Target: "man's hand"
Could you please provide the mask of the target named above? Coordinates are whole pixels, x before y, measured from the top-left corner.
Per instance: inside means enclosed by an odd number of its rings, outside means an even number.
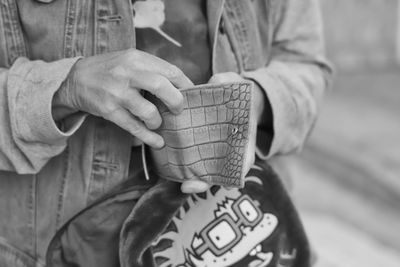
[[[161,117],[157,108],[141,95],[141,90],[149,92],[159,98],[174,113],[180,113],[183,108],[183,96],[177,88],[194,86],[192,82],[175,66],[159,58],[135,49],[104,54],[81,59],[77,62],[71,71],[64,86],[56,93],[54,101],[70,109],[84,111],[91,114],[102,117],[114,123],[127,131],[148,145],[157,148],[164,147],[164,141],[162,137],[153,131],[161,125]]]
[[[253,123],[254,129],[250,130],[249,143],[249,147],[246,153],[247,157],[245,159],[244,165],[243,167],[246,175],[254,163],[255,159],[256,136],[257,132],[257,124],[261,119],[264,108],[264,94],[261,88],[256,84],[254,84],[254,89],[252,101],[253,101],[251,114],[253,114],[250,119],[256,121],[256,123]],[[211,186],[206,183],[202,181],[195,180],[193,181],[187,181],[182,184],[181,188],[184,193],[196,193],[205,191]],[[209,83],[215,83],[236,82],[246,80],[238,74],[233,72],[228,72],[226,73],[220,73],[213,76],[209,81]]]

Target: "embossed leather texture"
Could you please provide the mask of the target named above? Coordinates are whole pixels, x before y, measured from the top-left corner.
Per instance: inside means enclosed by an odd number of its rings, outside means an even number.
[[[249,138],[249,129],[254,129],[248,124],[253,123],[250,119],[252,89],[253,83],[249,81],[243,82],[201,85],[181,90],[185,100],[184,111],[178,115],[171,113],[161,101],[152,96],[148,97],[159,108],[163,121],[161,127],[157,130],[164,139],[166,145],[161,149],[150,149],[150,154],[152,165],[160,176],[167,179],[181,182],[190,179],[198,179],[213,184],[231,187],[244,187],[244,175],[243,166]]]

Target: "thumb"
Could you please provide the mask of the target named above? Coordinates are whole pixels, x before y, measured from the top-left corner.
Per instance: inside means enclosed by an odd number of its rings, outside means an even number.
[[[184,193],[188,194],[199,193],[207,191],[211,186],[211,185],[199,180],[190,180],[182,183],[181,187],[181,191]]]
[[[231,82],[235,82],[243,80],[243,78],[238,74],[234,72],[227,72],[223,73],[218,73],[214,75],[210,78],[209,83],[222,83]]]

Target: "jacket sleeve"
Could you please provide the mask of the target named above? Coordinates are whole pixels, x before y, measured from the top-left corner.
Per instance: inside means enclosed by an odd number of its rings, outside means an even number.
[[[318,0],[284,0],[279,2],[274,19],[274,29],[272,45],[272,57],[268,66],[244,73],[245,77],[253,80],[263,88],[270,103],[273,115],[272,130],[268,132],[268,127],[264,125],[259,126],[257,141],[257,155],[264,159],[276,154],[284,154],[300,150],[314,125],[323,93],[328,85],[332,71],[324,56],[324,49],[321,18]],[[272,143],[266,141],[272,139]]]
[[[73,134],[83,122],[85,116],[81,116],[66,129],[60,130],[53,119],[52,112],[52,102],[53,96],[66,78],[71,68],[78,58],[65,59],[49,63],[41,61],[30,61],[25,58],[18,58],[10,69],[0,68],[0,170],[16,172],[21,174],[36,173],[42,168],[49,159],[62,152],[66,146],[67,138]]]

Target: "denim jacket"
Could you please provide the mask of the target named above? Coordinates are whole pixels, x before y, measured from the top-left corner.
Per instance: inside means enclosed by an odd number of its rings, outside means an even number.
[[[66,220],[112,188],[127,179],[130,155],[130,135],[110,122],[94,116],[79,116],[70,123],[56,126],[51,113],[52,97],[64,81],[73,65],[79,57],[127,49],[135,47],[135,34],[130,0],[0,0],[0,262],[12,261],[17,266],[29,266],[28,261],[41,266],[49,241]],[[260,126],[258,133],[257,155],[266,160],[276,155],[290,153],[301,148],[315,121],[321,97],[327,85],[331,71],[324,57],[321,20],[317,0],[207,0],[207,15],[212,54],[212,73],[232,71],[256,82],[264,89],[272,108],[273,116],[273,137],[271,146],[262,137],[272,133]]]

